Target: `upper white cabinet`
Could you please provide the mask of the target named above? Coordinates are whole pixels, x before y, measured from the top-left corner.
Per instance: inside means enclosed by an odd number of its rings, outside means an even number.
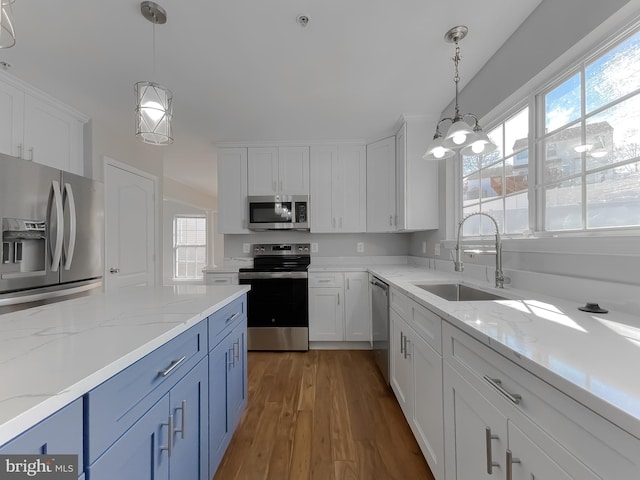
[[[81,175],[84,173],[83,147],[85,117],[53,99],[5,76],[0,76],[0,152],[19,157]]]
[[[429,140],[428,134],[432,129],[432,123],[428,117],[420,116],[408,116],[401,119],[401,124],[396,133],[396,170],[395,174],[396,186],[395,190],[396,196],[395,204],[397,217],[396,229],[400,231],[409,231],[437,229],[439,225],[438,194],[438,162],[427,161],[422,158]]]
[[[396,231],[397,220],[396,211],[396,179],[395,138],[394,136],[367,145],[367,193],[366,197],[367,223],[367,232],[391,232]]]
[[[311,231],[316,233],[325,232],[366,232],[366,153],[364,145],[336,145],[331,146],[311,146],[310,185],[311,207]]]
[[[277,195],[281,194],[292,195],[309,195],[309,147],[249,147],[248,152],[248,195]]]
[[[218,232],[225,234],[249,233],[248,227],[247,186],[247,148],[223,148],[218,150],[217,160],[218,170]]]

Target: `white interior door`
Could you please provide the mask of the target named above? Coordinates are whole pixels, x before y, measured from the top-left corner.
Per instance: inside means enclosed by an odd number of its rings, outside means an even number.
[[[111,163],[107,163],[105,171],[106,213],[106,262],[105,283],[107,291],[129,286],[146,285],[150,286],[155,285],[155,181],[150,177],[127,170]]]

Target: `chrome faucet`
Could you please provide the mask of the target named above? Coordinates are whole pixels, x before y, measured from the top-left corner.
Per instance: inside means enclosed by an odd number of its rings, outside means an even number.
[[[495,239],[496,259],[495,282],[495,286],[498,288],[504,288],[505,278],[502,268],[502,245],[500,236],[498,223],[494,217],[484,212],[474,212],[464,217],[458,224],[456,248],[455,247],[456,253],[454,263],[455,271],[460,272],[464,271],[464,264],[462,261],[462,252],[460,244],[461,240],[461,232],[464,222],[469,218],[476,215],[482,215],[488,217],[493,223],[495,227]]]

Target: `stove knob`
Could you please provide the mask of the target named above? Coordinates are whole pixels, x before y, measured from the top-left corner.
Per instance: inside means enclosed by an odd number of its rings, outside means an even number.
[[[265,252],[265,248],[263,247],[260,248],[261,253]]]
[[[305,247],[304,250],[306,252],[310,251],[309,250],[309,247]]]

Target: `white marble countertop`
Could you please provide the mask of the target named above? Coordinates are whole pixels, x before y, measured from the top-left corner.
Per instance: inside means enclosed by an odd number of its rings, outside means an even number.
[[[472,281],[465,281],[460,274],[448,273],[407,265],[390,266],[383,265],[368,267],[369,271],[456,326],[631,434],[640,439],[640,381],[637,373],[640,362],[640,316],[613,311],[606,314],[595,314],[579,311],[577,303],[511,288],[497,289]],[[455,282],[465,283],[500,295],[510,300],[462,302],[447,301],[418,287],[414,283],[438,283]]]
[[[221,286],[187,285],[171,287],[136,287],[112,293],[94,295],[0,315],[0,445],[5,443],[181,333],[249,290],[248,286]]]

